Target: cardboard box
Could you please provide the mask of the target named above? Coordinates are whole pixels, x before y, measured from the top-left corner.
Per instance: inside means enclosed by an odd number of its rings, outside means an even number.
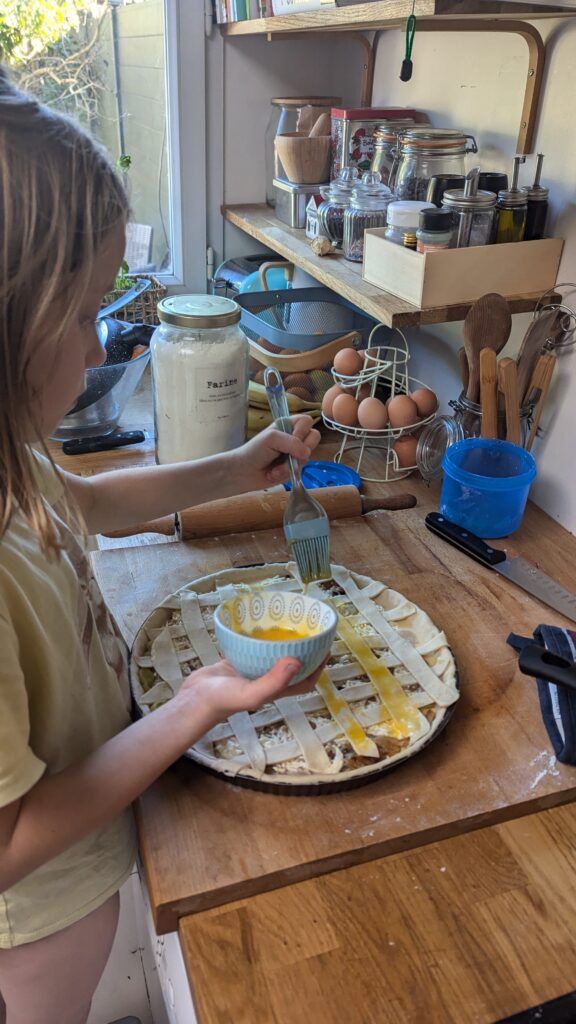
[[[363,276],[366,281],[423,309],[470,302],[489,292],[497,292],[507,297],[544,293],[555,286],[564,241],[556,238],[524,242],[445,250],[421,254],[384,239],[384,228],[366,230],[365,238]]]

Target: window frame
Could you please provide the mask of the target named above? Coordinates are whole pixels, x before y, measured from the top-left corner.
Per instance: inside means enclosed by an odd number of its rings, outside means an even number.
[[[206,189],[207,183],[206,150],[205,53],[205,3],[201,0],[164,0],[164,40],[165,62],[170,239],[172,262],[172,273],[155,272],[155,276],[172,291],[191,290],[202,294],[206,289]]]

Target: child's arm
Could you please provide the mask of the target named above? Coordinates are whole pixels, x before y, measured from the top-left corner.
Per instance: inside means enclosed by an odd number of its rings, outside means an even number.
[[[130,726],[79,762],[54,775],[44,777],[20,799],[0,809],[0,893],[40,866],[114,818],[137,797],[170,765],[214,725],[236,711],[253,710],[281,695],[300,666],[293,658],[283,658],[266,675],[254,681],[244,679],[226,662],[203,668],[191,674],[184,682],[177,696],[156,711]],[[290,688],[290,695],[309,690],[321,670],[308,680]]]
[[[216,499],[260,489],[284,482],[289,478],[286,455],[290,454],[301,462],[306,462],[321,438],[308,415],[293,417],[294,431],[292,436],[270,427],[240,448],[215,456],[191,462],[105,473],[89,478],[81,478],[65,472],[65,480],[81,510],[90,533],[99,533],[120,529]]]

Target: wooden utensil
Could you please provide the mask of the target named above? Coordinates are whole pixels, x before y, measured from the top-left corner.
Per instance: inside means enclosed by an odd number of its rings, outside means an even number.
[[[496,353],[491,348],[483,348],[480,353],[480,397],[482,414],[481,425],[481,436],[487,438],[496,438],[498,427],[497,419],[498,415],[497,403],[498,381],[498,370]]]
[[[469,379],[465,397],[477,403],[479,395],[479,383],[480,379],[479,360],[480,351],[484,348],[491,348],[497,354],[503,349],[510,335],[512,321],[508,305],[504,297],[496,293],[488,293],[473,303],[464,321],[464,343],[469,369]]]
[[[458,351],[458,357],[461,380],[464,392],[467,391],[469,380],[469,367],[465,348],[463,345]]]
[[[530,323],[523,340],[517,356],[518,372],[518,390],[522,406],[527,401],[529,385],[539,357],[543,350],[546,342],[549,337],[555,338],[562,330],[563,311],[556,309],[545,311]]]
[[[319,116],[309,132],[309,137],[330,136],[331,132],[331,115],[326,112]]]
[[[124,537],[146,532],[153,532],[169,536],[177,532],[182,540],[188,540],[270,529],[281,526],[289,493],[283,490],[254,493],[211,502],[168,516],[118,531],[107,533],[109,537]],[[374,511],[383,510],[393,511],[411,508],[416,505],[416,499],[411,493],[376,498],[364,497],[355,486],[348,485],[330,488],[314,488],[314,496],[326,511],[330,519],[353,517]]]
[[[526,446],[526,450],[530,451],[534,442],[542,414],[545,402],[555,368],[556,364],[556,357],[553,352],[545,352],[539,358],[533,373],[527,392],[528,398],[536,391],[540,392],[537,404],[534,411],[534,416],[532,425]]]
[[[498,376],[499,386],[504,396],[506,423],[506,439],[515,445],[521,445],[520,412],[520,407],[518,393],[517,368],[515,360],[510,358],[502,358],[498,364]]]

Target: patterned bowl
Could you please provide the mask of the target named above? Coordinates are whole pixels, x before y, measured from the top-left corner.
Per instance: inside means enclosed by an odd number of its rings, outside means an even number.
[[[337,615],[333,608],[325,602],[296,593],[263,590],[249,593],[242,593],[218,606],[214,615],[216,636],[222,653],[243,676],[253,679],[265,674],[282,657],[289,656],[300,660],[302,667],[291,683],[296,683],[306,678],[318,668],[328,655],[336,632]],[[299,635],[294,639],[275,639],[259,638],[257,633],[292,630]]]

